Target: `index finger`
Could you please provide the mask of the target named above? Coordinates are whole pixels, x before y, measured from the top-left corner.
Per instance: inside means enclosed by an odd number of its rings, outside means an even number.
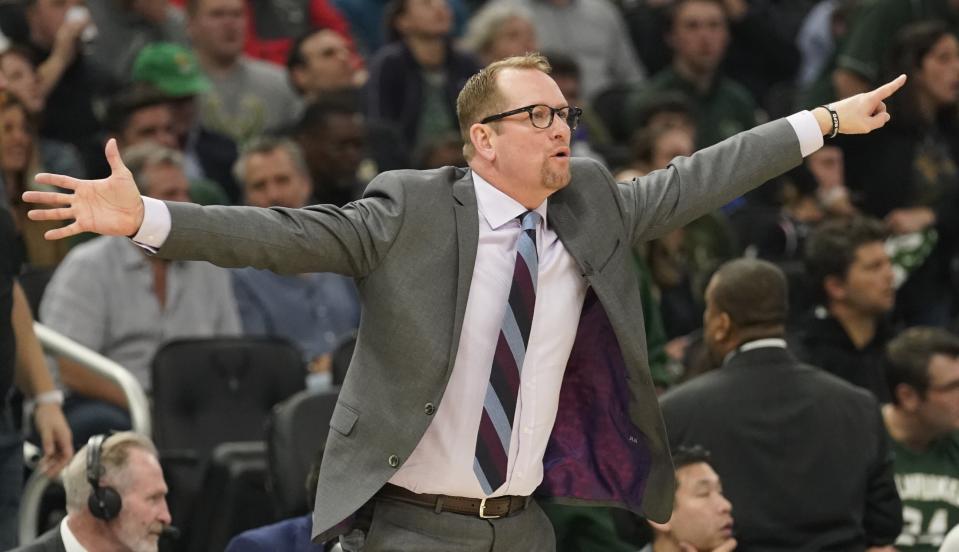
[[[905,83],[907,78],[905,74],[902,74],[895,79],[877,88],[873,92],[880,101],[886,99],[902,87]]]
[[[74,190],[79,186],[80,180],[69,176],[57,174],[43,173],[37,173],[34,180],[39,184],[45,184],[67,189]]]
[[[46,430],[41,432],[42,445],[42,449],[44,453],[41,462],[42,471],[49,477],[54,477],[58,470],[58,466],[62,460],[61,456],[58,453],[52,429],[47,428]]]
[[[56,454],[57,450],[54,432],[52,428],[46,427],[41,432],[41,441],[42,449],[46,458],[53,458]]]

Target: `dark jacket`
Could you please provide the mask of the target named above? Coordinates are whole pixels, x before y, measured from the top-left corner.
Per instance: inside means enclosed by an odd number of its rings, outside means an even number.
[[[370,80],[368,84],[367,111],[371,119],[388,122],[397,127],[410,145],[416,143],[418,126],[424,100],[423,70],[408,47],[403,42],[394,42],[383,47],[370,61]],[[480,66],[476,59],[449,46],[444,67],[447,105],[453,121],[456,121],[456,98],[470,76],[479,71]]]
[[[312,520],[310,514],[298,517],[284,520],[277,523],[249,530],[237,535],[228,543],[225,552],[269,552],[273,551],[300,552],[322,552],[326,547],[322,544],[315,544],[311,542]]]
[[[711,463],[721,479],[726,496],[732,503],[738,551],[861,551],[872,545],[892,544],[900,532],[902,509],[893,477],[892,457],[877,402],[870,394],[816,368],[801,364],[783,348],[767,347],[736,354],[724,366],[680,386],[663,396],[661,403],[671,448],[699,444],[712,451]]]
[[[16,342],[12,323],[13,295],[14,282],[20,271],[21,256],[13,218],[7,209],[0,205],[0,313],[4,313],[0,318],[0,398],[0,416],[4,415],[5,411],[7,394],[14,380],[15,372]]]
[[[21,546],[11,552],[66,552],[65,546],[60,535],[60,524],[37,538],[34,542]]]
[[[856,386],[870,391],[881,404],[890,403],[891,398],[882,362],[885,347],[889,339],[889,331],[885,324],[880,324],[873,339],[861,349],[856,347],[841,324],[821,306],[808,313],[802,321],[794,336],[796,356],[804,362],[822,369]]]
[[[205,177],[217,183],[233,203],[240,204],[242,197],[242,191],[234,178],[232,169],[238,155],[237,145],[227,136],[200,127],[194,140],[190,141],[188,145],[197,156]]]

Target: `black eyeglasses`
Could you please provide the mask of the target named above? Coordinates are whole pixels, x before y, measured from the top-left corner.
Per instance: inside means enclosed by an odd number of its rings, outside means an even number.
[[[571,130],[575,130],[578,124],[579,119],[582,114],[582,109],[572,106],[567,106],[559,108],[555,108],[545,105],[540,104],[522,107],[505,112],[489,116],[480,121],[481,124],[485,124],[503,119],[510,116],[524,112],[528,114],[530,120],[533,126],[540,129],[547,129],[553,124],[554,116],[558,114],[561,120],[565,121]]]

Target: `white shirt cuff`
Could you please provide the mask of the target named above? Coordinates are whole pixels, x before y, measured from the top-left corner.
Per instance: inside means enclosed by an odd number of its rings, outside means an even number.
[[[824,143],[824,138],[820,127],[815,117],[809,110],[796,113],[786,118],[795,131],[800,143],[801,153],[804,158],[813,153],[822,147]]]
[[[156,253],[159,248],[163,245],[168,236],[171,229],[171,218],[169,210],[164,202],[153,198],[142,196],[144,211],[144,217],[140,229],[131,239],[134,243],[152,253]]]

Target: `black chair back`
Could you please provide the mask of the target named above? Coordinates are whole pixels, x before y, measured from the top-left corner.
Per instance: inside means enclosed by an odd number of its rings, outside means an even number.
[[[304,388],[306,374],[300,351],[286,340],[272,338],[224,337],[174,340],[160,348],[153,360],[152,379],[154,440],[159,451],[169,489],[168,502],[175,524],[184,529],[184,535],[177,544],[178,549],[188,549],[190,540],[208,535],[212,528],[193,527],[197,500],[204,491],[202,484],[214,449],[223,443],[242,442],[263,442],[265,426],[273,407]]]
[[[306,513],[308,504],[305,483],[310,470],[323,452],[329,430],[329,423],[337,400],[338,390],[324,392],[303,391],[276,406],[268,423],[267,442],[269,461],[269,481],[278,518],[288,518]]]
[[[165,344],[154,356],[152,378],[154,440],[160,450],[194,450],[205,455],[222,442],[263,440],[264,423],[276,405],[305,387],[305,370],[299,350],[287,341],[273,338],[225,337],[220,338],[182,339]]]

